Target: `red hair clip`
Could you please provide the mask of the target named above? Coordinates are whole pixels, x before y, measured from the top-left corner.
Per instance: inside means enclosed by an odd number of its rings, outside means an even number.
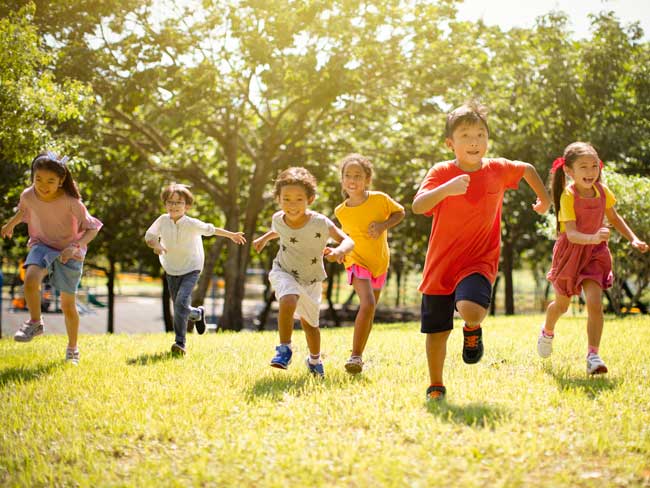
[[[559,169],[564,166],[565,162],[565,158],[561,157],[558,157],[553,161],[552,166],[550,172],[554,173]]]

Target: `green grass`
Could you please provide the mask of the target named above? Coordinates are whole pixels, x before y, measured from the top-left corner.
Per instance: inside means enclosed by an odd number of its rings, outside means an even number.
[[[23,345],[4,338],[0,344],[0,486],[337,486],[507,486],[650,486],[650,365],[644,352],[650,350],[650,317],[607,319],[601,352],[611,371],[602,378],[585,377],[585,317],[566,318],[560,322],[552,359],[541,361],[534,350],[541,316],[489,318],[485,328],[486,354],[479,365],[466,366],[460,358],[461,336],[458,324],[450,339],[446,369],[447,403],[428,406],[423,399],[428,382],[423,338],[417,324],[377,325],[371,335],[366,353],[367,369],[362,376],[350,377],[342,369],[351,344],[351,328],[322,330],[327,378],[322,381],[309,377],[303,363],[306,347],[300,330],[293,335],[298,351],[288,372],[268,367],[277,338],[275,333],[231,333],[189,337],[189,356],[177,360],[167,354],[173,337],[162,335],[83,336],[80,342],[83,360],[78,368],[62,362],[66,337],[45,336]]]

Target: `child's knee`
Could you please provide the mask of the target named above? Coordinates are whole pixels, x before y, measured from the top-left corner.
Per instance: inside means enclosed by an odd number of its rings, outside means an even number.
[[[282,296],[279,300],[279,305],[283,307],[296,307],[298,302],[298,296],[296,295],[284,295],[286,296]]]
[[[476,303],[467,300],[463,300],[456,303],[456,307],[461,317],[467,325],[473,326],[478,325],[482,322],[487,314],[487,309]]]

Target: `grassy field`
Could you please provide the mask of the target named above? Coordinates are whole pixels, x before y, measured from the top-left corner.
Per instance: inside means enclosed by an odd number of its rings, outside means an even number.
[[[489,318],[484,335],[487,352],[479,365],[466,366],[460,357],[461,339],[459,324],[451,337],[446,371],[447,403],[427,406],[424,398],[427,381],[424,341],[417,324],[378,325],[371,335],[366,356],[367,370],[358,377],[349,377],[342,368],[351,344],[351,328],[323,330],[326,379],[310,378],[303,362],[306,348],[300,330],[293,337],[298,350],[288,372],[267,367],[277,338],[275,333],[223,333],[189,337],[189,355],[176,360],[167,353],[173,337],[164,335],[81,337],[82,363],[77,367],[63,363],[64,336],[43,336],[26,345],[7,339],[0,340],[0,486],[213,486],[262,487],[301,486],[363,487],[386,486],[490,486],[561,487],[650,486],[650,365],[644,353],[650,350],[650,317],[608,318],[601,352],[611,372],[600,378],[586,378],[584,359],[586,340],[584,316],[563,319],[559,324],[553,357],[543,361],[535,353],[536,337],[541,316]]]

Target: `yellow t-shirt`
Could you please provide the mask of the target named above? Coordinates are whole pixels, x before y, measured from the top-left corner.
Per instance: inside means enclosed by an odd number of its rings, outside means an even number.
[[[560,201],[560,210],[558,214],[558,220],[560,223],[560,232],[565,232],[565,222],[570,221],[575,221],[576,217],[574,207],[574,195],[567,185],[563,191]],[[606,207],[607,209],[613,207],[616,202],[616,198],[610,190],[605,185],[601,184],[605,193]],[[600,198],[600,194],[597,186],[594,185],[594,189],[596,193],[595,198]]]
[[[356,264],[369,270],[374,278],[387,272],[389,264],[389,250],[386,230],[376,239],[371,239],[368,235],[368,227],[373,222],[384,222],[392,213],[405,210],[402,206],[385,193],[376,191],[369,191],[367,200],[361,205],[354,207],[347,206],[347,200],[335,208],[335,214],[341,225],[343,231],[352,238],[355,244],[353,251],[346,256],[344,264],[346,268]]]

